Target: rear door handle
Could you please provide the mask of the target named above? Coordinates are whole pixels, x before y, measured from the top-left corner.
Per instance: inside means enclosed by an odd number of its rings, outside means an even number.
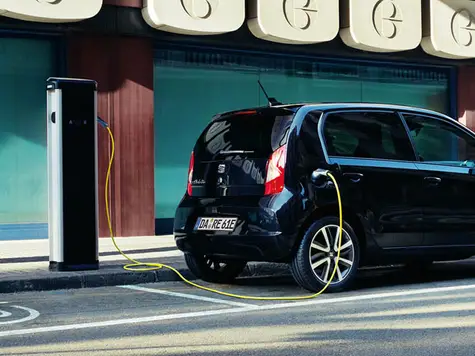
[[[441,183],[442,179],[438,177],[428,176],[430,177],[425,177],[424,180],[425,181],[433,185],[437,185]]]
[[[344,173],[343,176],[349,178],[353,183],[357,183],[361,181],[361,180],[364,176],[363,174],[359,173]]]

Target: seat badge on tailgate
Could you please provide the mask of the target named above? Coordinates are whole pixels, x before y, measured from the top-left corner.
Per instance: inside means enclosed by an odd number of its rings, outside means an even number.
[[[219,164],[218,167],[218,173],[221,174],[225,173],[226,167],[224,164]]]

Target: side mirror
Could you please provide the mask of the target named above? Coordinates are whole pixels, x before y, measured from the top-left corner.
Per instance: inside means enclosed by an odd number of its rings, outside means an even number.
[[[474,169],[475,167],[475,161],[471,160],[466,160],[462,165],[465,167],[470,167],[468,168]]]

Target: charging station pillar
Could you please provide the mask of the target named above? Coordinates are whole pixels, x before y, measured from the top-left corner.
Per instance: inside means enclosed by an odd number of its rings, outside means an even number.
[[[89,270],[99,268],[98,239],[98,202],[97,117],[97,83],[91,80],[63,78],[48,78],[47,83],[47,141],[48,163],[48,226],[50,253],[49,270],[56,271]]]

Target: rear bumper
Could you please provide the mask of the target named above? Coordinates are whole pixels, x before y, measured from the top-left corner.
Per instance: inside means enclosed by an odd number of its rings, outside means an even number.
[[[283,262],[287,261],[291,254],[290,238],[281,234],[271,235],[238,236],[232,235],[216,235],[175,233],[176,244],[179,249],[184,252],[195,253],[201,255],[215,256],[225,259],[236,259],[250,261]]]
[[[290,258],[297,236],[295,232],[284,229],[288,225],[289,215],[263,206],[270,206],[264,201],[242,201],[238,206],[235,198],[228,206],[225,200],[204,199],[198,200],[188,198],[181,203],[177,210],[174,225],[174,233],[177,246],[181,251],[230,259],[237,259],[249,261],[284,262]],[[193,230],[199,217],[237,217],[238,221],[233,232],[207,232]]]

